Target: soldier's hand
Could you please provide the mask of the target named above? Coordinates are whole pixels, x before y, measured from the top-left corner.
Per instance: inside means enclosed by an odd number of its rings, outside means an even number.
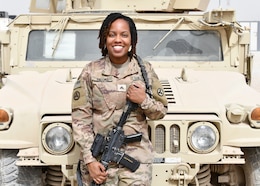
[[[134,103],[140,104],[145,100],[146,96],[145,89],[145,85],[141,82],[133,82],[133,84],[129,86],[128,90],[127,91],[127,98]]]
[[[99,162],[92,162],[88,164],[87,165],[89,172],[90,176],[93,180],[95,183],[100,184],[101,184],[106,181],[107,175],[107,173],[104,166]]]

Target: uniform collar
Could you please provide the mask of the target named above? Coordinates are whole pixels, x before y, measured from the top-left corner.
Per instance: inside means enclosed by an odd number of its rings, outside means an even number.
[[[137,62],[135,58],[133,57],[129,63],[128,66],[127,70],[122,74],[119,75],[120,79],[121,78],[137,73],[138,73],[139,69],[138,63]],[[105,59],[105,66],[103,71],[103,75],[112,76],[118,77],[117,71],[116,68],[114,68],[108,56],[106,56]]]

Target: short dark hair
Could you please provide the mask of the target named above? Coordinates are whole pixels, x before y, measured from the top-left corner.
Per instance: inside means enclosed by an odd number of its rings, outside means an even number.
[[[134,22],[131,18],[120,13],[112,13],[108,15],[104,20],[99,31],[99,37],[98,35],[99,41],[99,47],[101,50],[102,56],[106,56],[108,52],[108,51],[105,45],[107,36],[112,23],[116,20],[118,19],[122,19],[128,22],[130,30],[131,38],[131,44],[132,46],[131,51],[128,52],[129,57],[132,58],[136,53],[137,36],[137,32],[136,27]]]

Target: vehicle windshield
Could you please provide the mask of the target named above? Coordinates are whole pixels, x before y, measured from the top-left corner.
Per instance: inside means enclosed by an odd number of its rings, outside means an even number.
[[[168,34],[168,30],[139,30],[138,33],[137,54],[144,59],[154,61],[223,61],[221,42],[220,35],[218,31],[209,30],[205,31],[195,31],[183,30],[173,31]],[[29,37],[26,59],[28,61],[91,61],[101,57],[101,52],[98,46],[99,41],[97,37],[98,35],[98,30],[68,30],[59,35],[58,32],[50,31],[42,31],[36,30],[30,32]]]

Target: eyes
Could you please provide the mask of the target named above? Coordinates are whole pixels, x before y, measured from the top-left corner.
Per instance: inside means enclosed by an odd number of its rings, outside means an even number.
[[[114,32],[109,32],[108,35],[109,38],[114,38],[118,36],[116,35],[118,35],[123,38],[127,38],[131,35],[127,32],[123,32],[118,34]]]

